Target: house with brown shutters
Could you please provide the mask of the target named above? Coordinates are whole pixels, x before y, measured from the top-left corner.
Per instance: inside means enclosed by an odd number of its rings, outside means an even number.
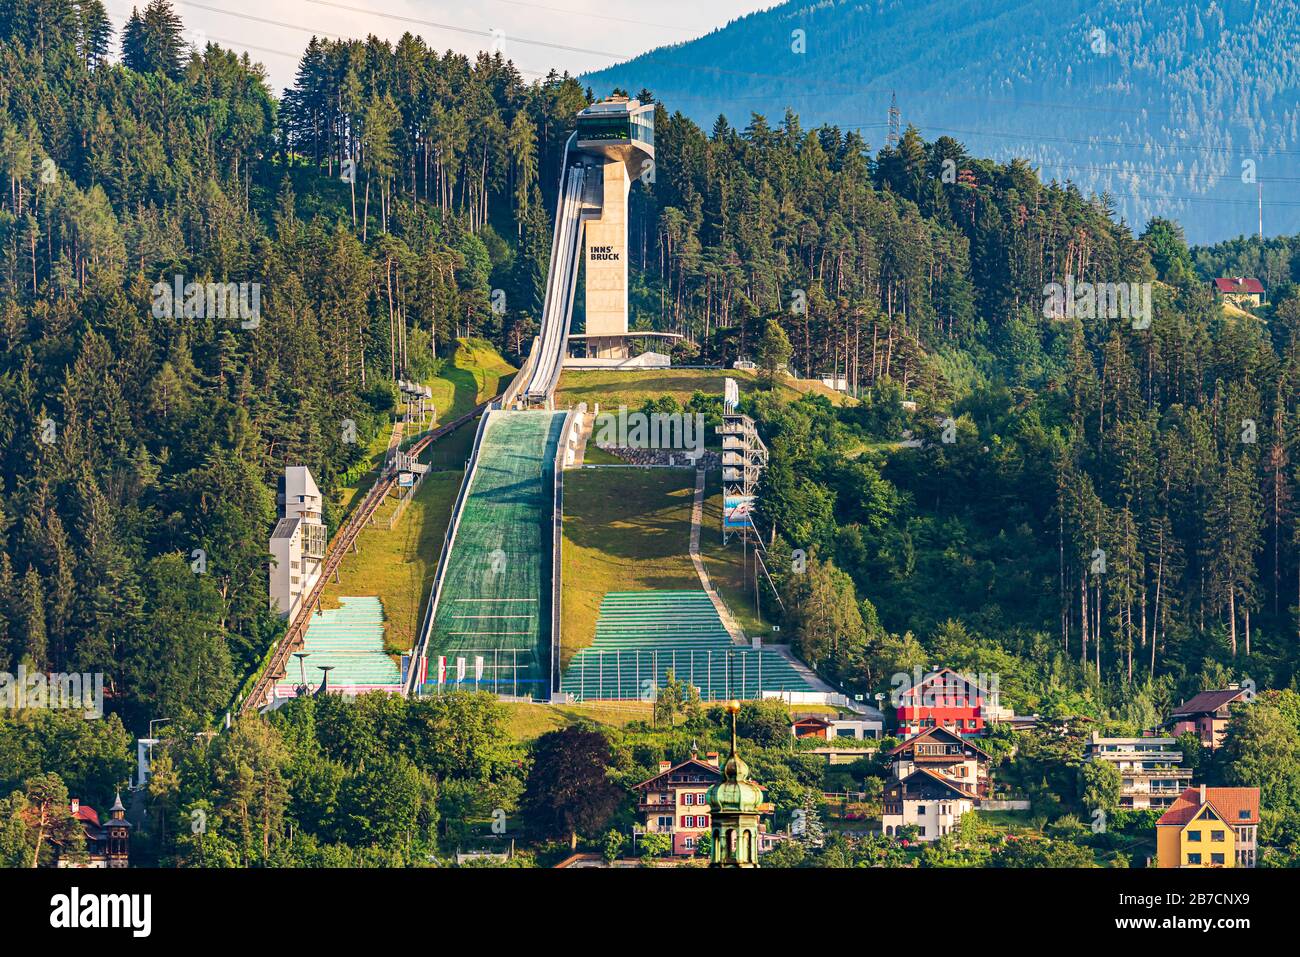
[[[1238,686],[1230,686],[1226,689],[1205,691],[1198,694],[1175,709],[1167,721],[1172,734],[1176,736],[1186,733],[1196,734],[1204,748],[1215,749],[1221,746],[1231,719],[1230,706],[1235,703],[1248,703],[1252,692]]]
[[[882,831],[885,836],[898,836],[911,826],[916,828],[916,839],[923,841],[935,841],[955,829],[962,816],[973,810],[977,802],[975,795],[958,786],[955,782],[928,769],[920,768],[889,784],[885,789],[882,802]]]
[[[987,796],[989,754],[964,736],[945,727],[932,727],[898,744],[889,754],[894,780],[905,780],[919,770],[925,770],[951,783],[965,794],[976,799]]]

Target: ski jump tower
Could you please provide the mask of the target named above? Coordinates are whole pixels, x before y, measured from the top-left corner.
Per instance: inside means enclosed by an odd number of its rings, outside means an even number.
[[[520,377],[520,389],[507,395],[511,402],[528,407],[546,407],[560,375],[570,331],[579,265],[585,255],[585,333],[574,337],[586,340],[588,355],[603,358],[626,358],[628,325],[628,201],[633,177],[654,177],[654,105],[612,96],[577,113],[576,128],[566,142],[560,176],[559,195],[541,329],[534,351]]]
[[[619,98],[598,102],[578,113],[575,145],[584,162],[593,164],[599,191],[600,213],[587,220],[585,228],[585,306],[588,355],[626,359],[628,323],[628,200],[633,177],[653,176],[654,160],[653,105]]]

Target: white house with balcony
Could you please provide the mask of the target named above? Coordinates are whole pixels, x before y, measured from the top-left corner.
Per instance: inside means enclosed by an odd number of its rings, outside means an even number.
[[[297,614],[304,599],[320,577],[326,550],[326,528],[322,520],[322,496],[308,468],[304,466],[285,467],[282,492],[278,497],[282,516],[275,526],[270,541],[271,563],[269,577],[269,595],[271,607],[282,615],[292,618]]]
[[[1183,755],[1175,737],[1124,737],[1106,738],[1093,731],[1088,750],[1086,760],[1110,762],[1121,774],[1121,788],[1120,807],[1128,809],[1167,809],[1192,782],[1192,772],[1182,766]]]

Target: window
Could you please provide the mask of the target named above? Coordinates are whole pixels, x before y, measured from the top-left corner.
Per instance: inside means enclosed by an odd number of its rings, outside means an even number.
[[[1188,864],[1195,865],[1201,864],[1201,853],[1188,853]]]
[[[923,824],[918,827],[918,836],[922,837],[926,836],[926,828]]]
[[[1225,865],[1225,855],[1222,853],[1213,853],[1211,856],[1211,863],[1215,865]]]
[[[694,827],[694,817],[690,815],[682,816],[682,828],[690,828]]]
[[[709,817],[706,815],[697,815],[696,819],[697,821],[697,827],[704,828],[709,827]]]
[[[695,802],[695,796],[693,792],[689,792],[683,795],[683,804],[688,805],[693,805]]]
[[[669,816],[659,816],[657,822],[657,826],[662,829],[671,829],[673,821],[673,818]]]
[[[1250,810],[1246,809],[1241,809],[1238,813],[1239,819],[1244,820],[1249,820],[1251,816]]]
[[[1199,830],[1188,831],[1188,840],[1192,842],[1201,842],[1201,831]]]
[[[918,815],[922,815],[926,814],[926,805],[919,805],[917,808]]]
[[[1223,842],[1225,839],[1225,832],[1222,830],[1215,830],[1211,832],[1211,842]]]
[[[684,847],[688,849],[694,849],[696,845],[696,840],[692,837],[686,837],[683,842]]]

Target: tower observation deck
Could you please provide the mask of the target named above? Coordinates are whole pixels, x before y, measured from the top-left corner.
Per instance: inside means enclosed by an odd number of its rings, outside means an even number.
[[[541,329],[532,354],[518,377],[519,387],[508,392],[505,403],[529,407],[548,406],[562,367],[569,338],[579,265],[585,260],[585,332],[588,354],[603,358],[626,358],[628,325],[628,198],[633,178],[654,175],[654,105],[613,96],[581,110],[576,117],[576,127],[566,143],[560,175],[557,208]]]

